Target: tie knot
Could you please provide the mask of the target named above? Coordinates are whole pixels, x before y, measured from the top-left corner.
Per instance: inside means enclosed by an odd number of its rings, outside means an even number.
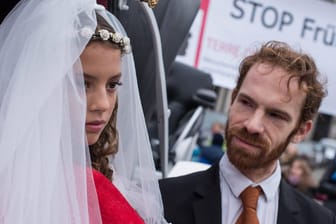
[[[262,190],[261,190],[260,186],[256,187],[254,187],[248,186],[240,195],[240,197],[242,201],[244,207],[246,208],[250,208],[254,210],[256,210],[258,199],[259,196]]]

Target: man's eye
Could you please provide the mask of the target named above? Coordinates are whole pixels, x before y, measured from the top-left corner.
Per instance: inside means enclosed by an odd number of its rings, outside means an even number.
[[[277,113],[271,113],[273,112],[269,113],[269,116],[275,119],[285,120],[285,118],[279,114]]]
[[[251,107],[252,105],[249,101],[245,99],[243,99],[239,100],[239,101],[242,105]]]

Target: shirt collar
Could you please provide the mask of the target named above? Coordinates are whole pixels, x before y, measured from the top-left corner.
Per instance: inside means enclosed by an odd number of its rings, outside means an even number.
[[[277,161],[276,168],[272,175],[266,179],[259,183],[255,183],[249,179],[238,170],[229,160],[225,153],[220,162],[220,174],[226,182],[234,196],[238,198],[241,192],[247,187],[251,185],[255,186],[259,185],[262,189],[265,197],[267,201],[273,200],[278,190],[281,178],[281,171],[279,161]]]

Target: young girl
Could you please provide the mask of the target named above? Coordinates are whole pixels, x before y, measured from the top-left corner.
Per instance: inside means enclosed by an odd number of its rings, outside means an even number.
[[[34,0],[26,1],[22,0],[0,25],[0,118],[2,122],[0,129],[0,177],[1,181],[0,196],[0,223],[66,223],[91,223],[165,223],[162,214],[162,205],[137,88],[133,59],[130,53],[130,42],[118,21],[102,7],[97,5],[91,0]]]

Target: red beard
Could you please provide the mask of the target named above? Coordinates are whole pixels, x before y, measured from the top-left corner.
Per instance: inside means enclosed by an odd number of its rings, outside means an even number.
[[[236,128],[238,127],[229,128],[229,124],[228,122],[226,129],[227,153],[229,159],[231,163],[241,170],[252,169],[256,169],[266,167],[273,163],[276,159],[277,160],[286,148],[290,140],[292,133],[289,136],[284,142],[275,148],[271,149],[271,144],[269,141],[259,134],[251,134],[244,128]],[[232,141],[234,137],[241,139],[245,142],[254,146],[260,149],[252,152],[246,149],[240,147],[236,145],[234,145]]]

